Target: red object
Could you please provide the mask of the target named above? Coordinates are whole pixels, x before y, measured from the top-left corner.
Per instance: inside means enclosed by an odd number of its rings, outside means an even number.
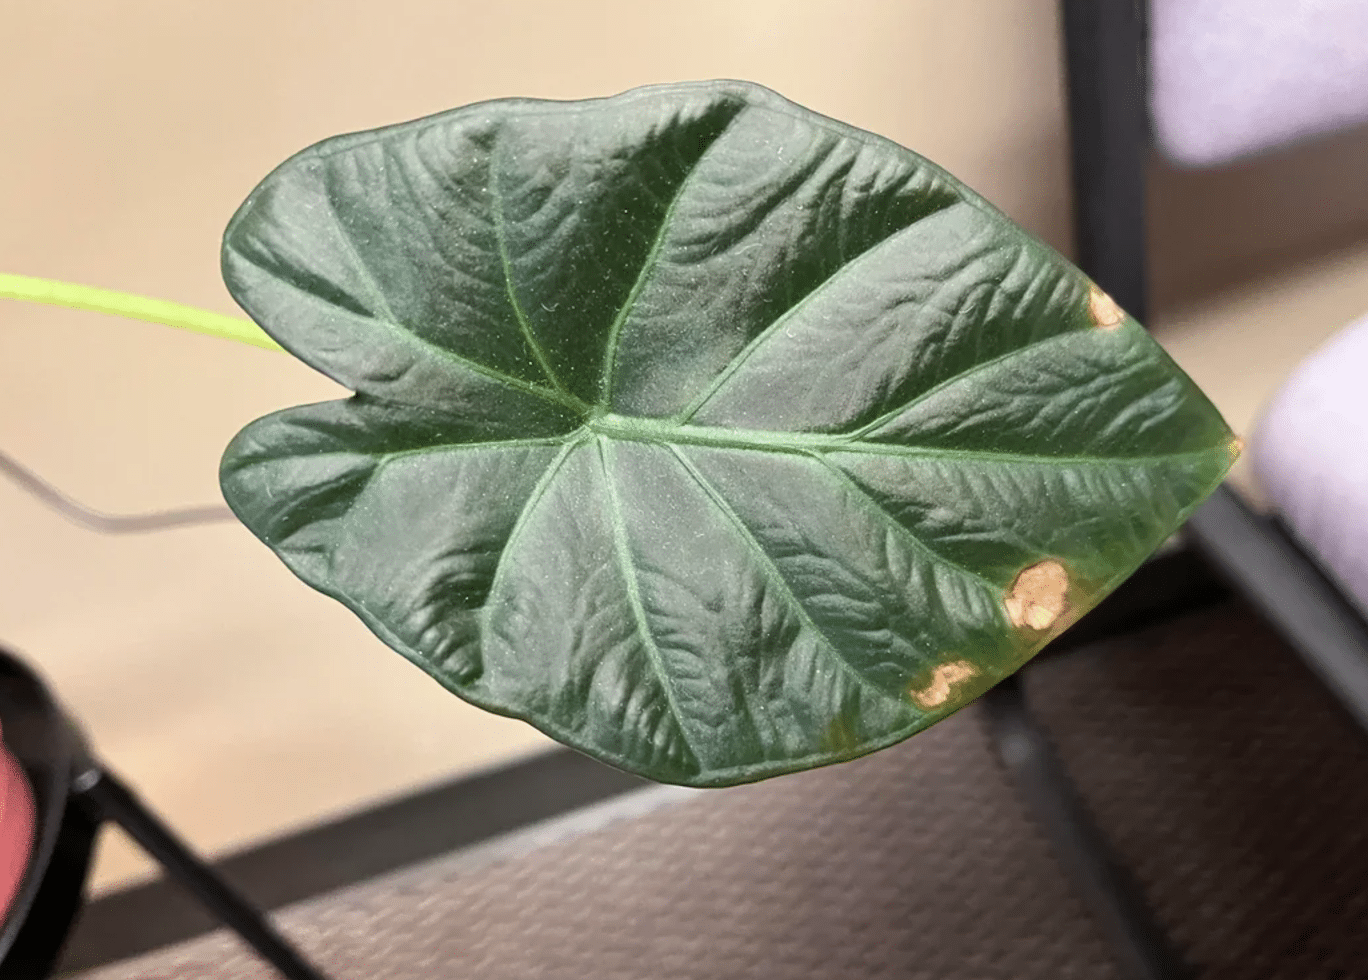
[[[23,879],[32,852],[35,821],[35,806],[33,793],[25,774],[15,757],[0,744],[0,923],[5,920]]]

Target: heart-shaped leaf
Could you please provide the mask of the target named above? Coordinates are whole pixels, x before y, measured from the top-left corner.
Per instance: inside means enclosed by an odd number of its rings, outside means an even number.
[[[520,718],[596,757],[661,780],[707,786],[739,782],[853,757],[904,738],[958,708],[1017,667],[1130,573],[1218,483],[1232,462],[1232,435],[1210,403],[1134,322],[1072,267],[946,173],[909,151],[740,82],[656,87],[584,103],[502,100],[320,144],[287,161],[257,188],[227,228],[224,275],[238,302],[285,348],[356,392],[353,399],[286,410],[250,425],[226,451],[222,487],[235,512],[306,582],[350,606],[383,640],[470,702]]]

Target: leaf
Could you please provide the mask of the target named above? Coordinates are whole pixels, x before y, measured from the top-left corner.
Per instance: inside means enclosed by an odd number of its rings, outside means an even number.
[[[227,502],[303,581],[347,604],[387,643],[469,702],[517,717],[598,758],[660,780],[698,785],[731,784],[850,758],[902,739],[959,708],[1024,662],[1134,570],[1218,484],[1232,461],[1232,435],[1210,403],[1146,335],[1079,272],[936,166],[890,142],[811,113],[758,86],[727,82],[656,87],[580,103],[502,100],[319,144],[283,164],[252,193],[226,231],[222,267],[233,296],[282,346],[357,393],[349,400],[289,409],[253,423],[227,448],[221,476]]]

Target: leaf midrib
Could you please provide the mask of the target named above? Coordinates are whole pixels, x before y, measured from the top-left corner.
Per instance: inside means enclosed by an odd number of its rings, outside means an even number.
[[[675,424],[671,421],[609,414],[589,420],[584,428],[600,436],[661,446],[676,445],[697,445],[742,451],[771,452],[805,455],[843,452],[900,457],[975,459],[987,462],[1064,465],[1108,465],[1165,462],[1210,454],[1221,448],[1216,446],[1174,453],[1131,456],[1051,456],[984,450],[958,449],[865,441],[857,434],[785,432]]]

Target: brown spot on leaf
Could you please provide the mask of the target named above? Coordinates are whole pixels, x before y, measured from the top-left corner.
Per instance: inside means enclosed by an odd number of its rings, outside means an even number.
[[[948,701],[955,687],[965,681],[977,676],[978,670],[974,665],[963,659],[938,665],[933,672],[930,682],[921,686],[914,686],[910,691],[911,699],[924,709],[933,709],[939,707]]]
[[[1058,561],[1047,559],[1024,569],[1017,577],[1005,596],[1005,605],[1012,623],[1016,626],[1041,631],[1049,628],[1067,609],[1068,574]]]
[[[1229,450],[1232,460],[1238,459],[1243,452],[1246,444],[1242,438],[1235,437],[1230,444]]]
[[[1112,329],[1120,325],[1125,317],[1125,313],[1110,296],[1094,285],[1090,288],[1089,297],[1089,311],[1091,318],[1096,326],[1103,329]]]

